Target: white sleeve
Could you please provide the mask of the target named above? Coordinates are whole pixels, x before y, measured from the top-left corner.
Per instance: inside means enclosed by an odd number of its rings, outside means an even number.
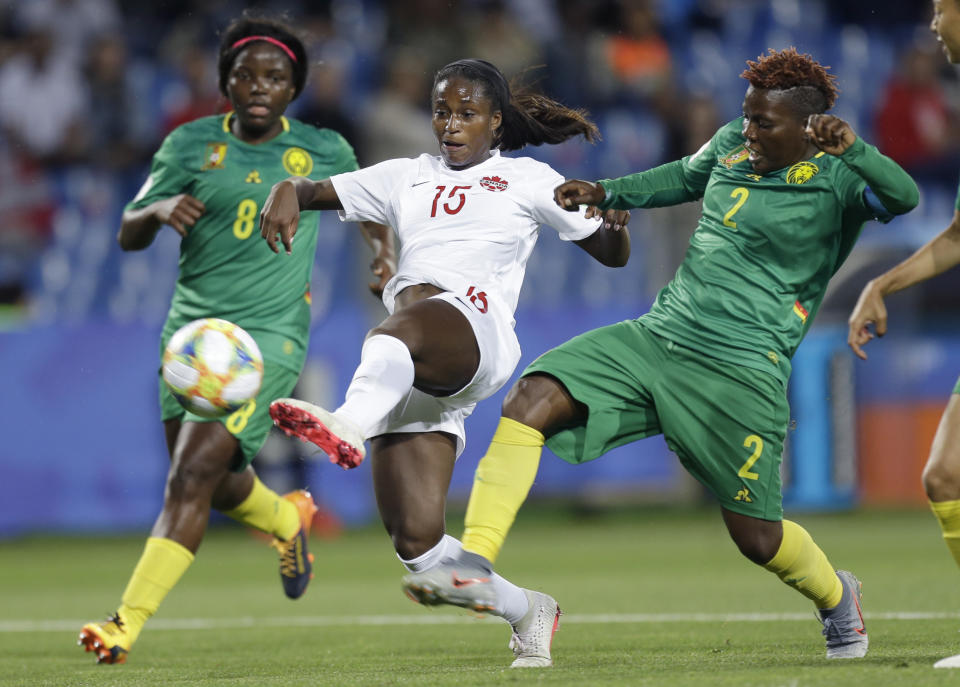
[[[411,167],[416,165],[416,160],[408,159],[395,159],[385,161],[363,169],[331,176],[330,180],[343,207],[339,213],[341,220],[350,222],[369,221],[392,225],[391,195],[398,183],[402,183]]]
[[[538,173],[529,175],[529,184],[532,215],[537,222],[553,227],[558,233],[561,239],[567,241],[575,241],[586,238],[591,235],[600,228],[602,220],[597,217],[590,219],[584,219],[584,210],[568,211],[559,207],[554,200],[554,189],[564,182],[565,178],[547,165],[542,165]]]

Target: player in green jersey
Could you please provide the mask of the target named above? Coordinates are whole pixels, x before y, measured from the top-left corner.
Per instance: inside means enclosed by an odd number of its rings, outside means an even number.
[[[191,563],[206,530],[211,508],[274,536],[284,591],[292,599],[302,595],[312,575],[307,540],[315,506],[308,492],[300,491],[281,497],[258,480],[250,464],[273,425],[267,410],[272,399],[291,393],[305,360],[310,321],[309,286],[320,213],[308,212],[301,215],[298,236],[301,250],[281,265],[255,232],[259,213],[274,182],[295,175],[319,179],[358,168],[352,148],[338,133],[283,117],[286,108],[304,88],[308,62],[303,44],[283,23],[243,17],[224,32],[219,51],[219,87],[234,108],[228,114],[202,118],[179,127],[168,136],[154,158],[149,179],[124,212],[118,239],[123,250],[141,250],[149,245],[162,225],[169,225],[182,237],[178,279],[161,340],[161,351],[175,330],[200,317],[221,317],[244,327],[256,340],[264,358],[264,379],[259,395],[230,417],[210,420],[186,412],[160,383],[160,403],[171,462],[162,509],[115,614],[104,622],[84,625],[79,641],[103,663],[122,663],[148,618]],[[373,289],[380,292],[394,269],[393,231],[381,225],[365,224],[362,228],[375,251]]]
[[[556,202],[572,210],[587,203],[589,215],[607,208],[658,207],[703,198],[703,213],[682,265],[645,316],[581,334],[535,360],[509,392],[492,445],[479,464],[468,509],[461,556],[426,574],[409,574],[403,586],[425,603],[448,603],[475,608],[489,605],[493,591],[487,579],[507,532],[534,479],[544,443],[565,460],[576,463],[593,459],[614,447],[661,432],[684,466],[720,501],[722,517],[739,551],[815,602],[826,638],[828,658],[862,657],[868,641],[859,606],[859,581],[847,571],[836,571],[803,527],[782,518],[779,464],[789,416],[786,393],[791,357],[812,322],[829,280],[846,257],[867,219],[887,221],[918,203],[918,187],[898,165],[859,138],[845,121],[823,113],[836,101],[835,79],[811,58],[789,49],[750,61],[742,76],[749,81],[741,117],[721,128],[696,154],[642,173],[599,182],[569,181],[555,189]]]
[[[907,259],[871,281],[865,286],[849,319],[848,344],[859,358],[866,360],[867,356],[862,347],[876,336],[883,336],[887,330],[887,313],[884,301],[886,296],[927,280],[960,264],[960,192],[958,192],[953,219],[948,227]],[[923,484],[932,510],[940,525],[945,542],[955,561],[960,565],[960,379],[958,379],[940,421],[922,477]],[[949,61],[960,65],[960,0],[934,0],[934,13],[931,25]],[[960,668],[960,654],[937,661],[935,667]]]

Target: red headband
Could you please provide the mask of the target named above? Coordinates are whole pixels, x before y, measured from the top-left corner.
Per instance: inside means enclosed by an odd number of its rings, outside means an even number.
[[[235,49],[254,41],[264,41],[279,47],[290,58],[292,62],[297,63],[296,57],[291,49],[281,41],[269,36],[261,35],[253,35],[238,40],[232,44],[231,49]]]

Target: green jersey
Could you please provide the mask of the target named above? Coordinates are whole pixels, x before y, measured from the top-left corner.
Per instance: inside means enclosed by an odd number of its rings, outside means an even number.
[[[202,118],[179,127],[169,134],[154,157],[149,178],[127,209],[136,209],[181,193],[188,193],[204,203],[207,210],[181,241],[178,277],[163,336],[164,342],[181,325],[200,317],[218,317],[234,322],[248,331],[256,340],[266,358],[298,373],[305,357],[310,320],[309,285],[317,238],[319,212],[302,212],[296,237],[298,248],[290,255],[273,253],[259,235],[259,213],[273,184],[294,175],[320,179],[358,168],[353,149],[338,133],[282,118],[283,131],[272,140],[256,145],[243,142],[230,132],[230,114]]]
[[[785,382],[790,372],[790,359],[817,313],[829,280],[848,255],[865,221],[874,218],[886,221],[916,205],[918,193],[914,182],[898,165],[858,138],[848,150],[836,157],[821,152],[789,167],[758,176],[750,166],[742,132],[741,118],[722,127],[695,155],[638,174],[600,182],[607,193],[602,207],[628,208],[672,205],[703,197],[703,212],[684,259],[672,281],[660,291],[653,306],[640,320],[655,333],[712,357],[770,372]]]

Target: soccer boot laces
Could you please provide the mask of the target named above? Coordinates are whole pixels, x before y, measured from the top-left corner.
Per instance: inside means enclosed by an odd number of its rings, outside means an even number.
[[[311,524],[317,509],[310,493],[304,490],[297,490],[284,495],[284,498],[293,503],[299,512],[300,527],[296,534],[288,540],[273,539],[272,546],[278,551],[280,558],[280,576],[284,592],[288,598],[296,599],[303,595],[313,575],[312,568],[314,557],[308,550],[308,541]]]
[[[548,667],[553,665],[551,654],[552,639],[559,626],[561,611],[556,601],[547,594],[524,589],[529,605],[529,609],[522,619],[513,625],[513,633],[509,645],[516,657],[511,666],[513,668]]]

